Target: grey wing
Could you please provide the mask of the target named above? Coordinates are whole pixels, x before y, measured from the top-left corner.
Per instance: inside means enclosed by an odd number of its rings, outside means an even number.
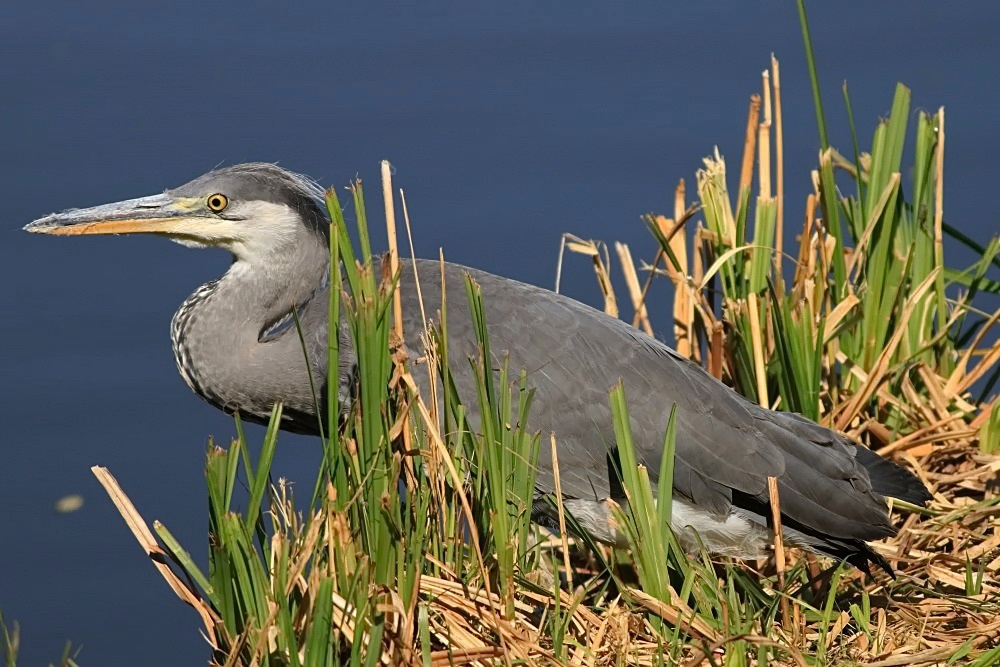
[[[512,371],[525,369],[536,392],[529,425],[543,434],[538,486],[543,492],[553,491],[548,433],[555,432],[559,449],[561,486],[565,495],[599,500],[612,495],[607,455],[614,442],[608,392],[620,378],[625,386],[637,453],[654,478],[659,469],[664,431],[672,404],[677,403],[678,413],[674,490],[706,510],[725,515],[737,505],[766,521],[767,477],[778,477],[782,512],[795,525],[837,537],[869,539],[892,532],[883,502],[873,490],[867,472],[855,456],[856,447],[840,436],[800,417],[766,410],[752,404],[661,343],[618,320],[571,299],[549,291],[450,263],[446,268],[450,352],[460,388],[472,389],[464,357],[475,353],[464,288],[464,275],[468,273],[483,287],[491,344],[496,357],[508,352]],[[435,313],[440,303],[439,263],[417,260],[428,315]],[[416,302],[408,265],[402,281],[409,331],[418,325],[411,306]]]

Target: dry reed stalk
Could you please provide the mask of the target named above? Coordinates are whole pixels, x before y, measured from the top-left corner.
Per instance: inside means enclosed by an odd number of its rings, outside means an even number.
[[[780,88],[780,71],[778,59],[772,53],[771,58],[771,77],[773,89],[773,100],[775,131],[775,155],[776,209],[775,248],[781,251],[783,247],[784,203],[784,176],[782,112]],[[776,273],[780,275],[780,251],[775,257],[776,267]]]
[[[758,181],[759,197],[763,199],[771,199],[771,150],[770,133],[772,126],[772,106],[771,97],[770,74],[766,69],[762,73],[762,80],[763,100],[762,104],[763,118],[758,127]]]
[[[391,280],[396,280],[400,273],[400,268],[397,238],[397,227],[392,186],[392,168],[389,160],[381,160],[381,172],[383,199],[385,213],[389,266]],[[393,289],[393,327],[392,331],[395,341],[391,343],[393,367],[390,387],[397,388],[399,374],[405,371],[407,356],[405,351],[401,299],[400,289]],[[403,451],[407,453],[413,451],[412,438],[413,434],[409,424],[409,410],[403,407],[390,434],[394,441],[401,435],[403,440]],[[407,488],[412,492],[419,487],[414,464],[412,457],[406,455],[403,464]],[[413,616],[416,611],[414,596],[409,613],[407,627],[413,627]]]
[[[673,219],[668,219],[661,215],[652,215],[646,216],[647,223],[655,226],[660,234],[664,237],[678,261],[679,268],[668,258],[662,247],[657,248],[653,262],[645,268],[648,274],[642,288],[641,300],[645,304],[653,279],[657,274],[660,261],[664,263],[663,271],[670,275],[672,271],[679,271],[682,275],[687,273],[686,249],[684,237],[680,234],[699,208],[694,204],[686,209],[683,208],[684,194],[684,182],[682,178],[675,190],[675,211],[679,210],[680,214]],[[638,326],[638,318],[633,318],[633,326]],[[674,240],[678,235],[682,236],[678,241]],[[678,198],[680,207],[678,210]]]
[[[695,327],[695,297],[690,276],[692,269],[688,259],[686,234],[677,233],[692,217],[696,209],[694,203],[689,207],[686,203],[686,185],[684,179],[680,179],[674,191],[674,220],[677,221],[670,237],[670,247],[679,264],[679,269],[685,280],[675,280],[674,321],[675,341],[681,354],[697,362],[701,363],[701,349],[697,342]]]
[[[742,193],[743,188],[751,188],[754,159],[756,151],[756,143],[761,103],[761,95],[753,94],[750,99],[743,154],[742,165],[738,189],[737,193]]]
[[[982,356],[981,360],[971,372],[966,370],[973,356],[978,353],[983,340],[1000,322],[1000,308],[989,317],[960,358],[955,371],[948,380],[945,390],[949,395],[961,395],[970,389],[973,384],[986,375],[1000,360],[1000,340],[995,341],[985,352],[981,352]]]
[[[710,374],[721,382],[722,378],[723,364],[724,358],[723,343],[724,339],[723,326],[721,322],[716,322],[712,325],[711,336]]]
[[[401,199],[401,203],[403,211],[403,215],[410,255],[411,260],[416,258],[413,242],[413,237],[410,218],[404,192],[401,188],[399,192]],[[425,335],[429,330],[429,325],[426,314],[419,275],[415,263],[410,265],[413,267],[414,280],[422,322],[424,327]]]
[[[590,257],[593,267],[604,302],[604,312],[614,317],[618,317],[619,313],[616,294],[613,288],[608,269],[609,259],[606,255],[602,256],[601,249],[607,250],[603,243],[591,240],[586,240],[568,233],[563,233],[559,256],[559,265],[557,271],[556,289],[558,293],[564,249]]]
[[[637,588],[629,588],[625,592],[629,599],[655,614],[672,625],[679,626],[684,630],[703,639],[714,641],[720,638],[718,633],[706,622],[697,615],[674,591],[670,589],[671,599],[669,604]]]
[[[600,622],[588,645],[589,651],[589,655],[585,664],[589,667],[593,667],[596,661],[599,648],[602,644],[611,620],[615,617],[618,607],[619,602],[617,598],[612,601]]]
[[[957,414],[951,414],[942,419],[928,424],[909,433],[876,450],[880,455],[885,456],[904,451],[921,444],[929,442],[944,442],[940,428],[951,422],[961,421],[963,415]]]
[[[700,285],[704,283],[704,277],[705,269],[704,264],[705,240],[705,230],[699,222],[696,228],[692,246],[692,267],[691,276],[693,285]]]
[[[848,294],[833,310],[828,313],[822,334],[822,341],[824,344],[828,342],[837,334],[841,327],[840,325],[845,319],[860,303],[860,299],[855,294]]]
[[[391,276],[396,277],[399,272],[399,257],[397,243],[396,225],[394,201],[392,190],[392,168],[389,160],[382,160],[381,165],[381,171],[383,198],[386,220],[386,230],[388,243],[389,265]],[[401,295],[397,289],[393,295],[393,315],[394,331],[399,341],[403,341]]]
[[[633,322],[633,326],[639,325],[643,331],[649,335],[653,335],[653,330],[649,319],[642,288],[641,288],[630,251],[627,245],[616,241],[615,248],[622,268],[622,272],[635,314]]]
[[[679,234],[680,225],[662,216],[657,216],[656,221],[665,238],[667,238],[669,247],[677,261],[677,267],[669,260],[665,262],[665,272],[675,287],[673,311],[675,346],[679,354],[691,359],[696,347],[693,343],[693,308],[687,274],[688,266],[685,238],[683,234]]]
[[[750,325],[751,341],[755,371],[755,379],[757,384],[758,402],[763,408],[770,408],[766,376],[766,368],[764,359],[765,353],[760,324],[760,313],[758,304],[759,298],[756,294],[748,294],[746,302]]]
[[[562,492],[561,491],[561,483],[555,434],[553,432],[550,436],[550,444],[555,496],[556,500],[560,542],[563,559],[563,563],[565,568],[568,586],[572,591],[573,587],[572,570],[570,563],[568,540],[566,526]]]
[[[806,207],[803,231],[800,240],[799,252],[793,278],[793,285],[798,286],[802,285],[805,278],[811,278],[815,275],[816,253],[816,247],[813,241],[814,235],[814,223],[817,204],[816,194],[809,194],[806,201]]]
[[[935,200],[934,223],[934,253],[935,265],[944,266],[943,238],[943,191],[944,169],[945,129],[944,107],[938,109],[937,118],[937,136],[935,156]],[[943,298],[943,275],[939,287],[941,295],[937,314],[939,329],[943,329],[945,319],[947,315]]]
[[[767,481],[770,501],[776,572],[780,597],[780,610],[782,622],[788,623],[791,619],[788,600],[785,594],[785,582],[786,562],[783,538],[778,481],[776,477],[769,476]]]
[[[207,639],[213,647],[218,647],[216,628],[221,623],[221,619],[212,607],[201,596],[191,582],[181,580],[167,563],[167,557],[176,562],[174,556],[163,549],[127,495],[107,468],[100,466],[93,466],[91,470],[110,498],[143,550],[171,589],[179,599],[193,607],[202,619]]]

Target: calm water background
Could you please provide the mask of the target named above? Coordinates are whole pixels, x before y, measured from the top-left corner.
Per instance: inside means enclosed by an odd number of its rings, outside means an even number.
[[[3,174],[0,202],[0,346],[4,416],[0,497],[4,518],[0,556],[0,610],[21,623],[25,666],[53,659],[67,638],[83,646],[81,664],[203,665],[207,658],[195,614],[175,599],[151,567],[88,471],[91,464],[109,465],[147,519],[161,519],[203,563],[206,549],[202,456],[210,434],[225,442],[234,432],[232,421],[191,395],[175,371],[168,339],[169,316],[189,292],[224,271],[229,259],[219,252],[197,252],[154,238],[44,238],[19,232],[21,225],[50,211],[139,196],[179,184],[217,165],[253,160],[276,161],[336,186],[359,174],[377,196],[379,159],[390,158],[407,193],[419,255],[432,255],[443,245],[449,258],[537,284],[552,285],[559,234],[629,241],[637,255],[649,256],[650,243],[638,219],[644,211],[672,211],[672,186],[683,176],[693,192],[693,172],[717,143],[734,171],[739,163],[747,103],[773,50],[782,61],[789,226],[798,222],[818,144],[797,18],[793,3],[640,3],[618,10],[600,3],[503,3],[502,8],[437,2],[404,9],[389,3],[242,3],[223,6],[189,0],[155,5],[130,2],[7,2],[0,11]],[[946,219],[983,242],[995,231],[997,132],[1000,2],[816,2],[811,18],[834,144],[849,147],[839,85],[847,78],[865,146],[878,116],[887,114],[896,80],[912,86],[914,108],[947,108]],[[310,485],[317,443],[286,436],[275,470]],[[577,257],[565,277],[571,294],[593,303],[597,295],[588,267]],[[67,493],[82,493],[87,503],[79,513],[57,515],[52,503]],[[662,329],[667,320],[663,310],[652,314]]]

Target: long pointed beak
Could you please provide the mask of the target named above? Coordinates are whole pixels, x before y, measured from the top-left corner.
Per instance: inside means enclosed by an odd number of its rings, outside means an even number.
[[[198,216],[196,210],[200,203],[195,199],[173,197],[166,194],[160,194],[82,209],[72,209],[59,213],[54,213],[34,221],[24,227],[27,232],[60,235],[155,233],[170,235],[180,232],[182,222]]]

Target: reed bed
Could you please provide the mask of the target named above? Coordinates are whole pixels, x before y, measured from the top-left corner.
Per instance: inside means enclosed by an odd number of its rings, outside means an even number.
[[[390,253],[384,258],[373,256],[361,183],[350,188],[357,243],[353,244],[336,191],[328,192],[332,258],[330,319],[349,327],[359,361],[356,398],[346,407],[337,391],[316,394],[317,412],[325,412],[322,465],[312,485],[271,478],[280,404],[260,446],[251,447],[241,429],[229,447],[211,447],[205,464],[211,521],[206,569],[158,521],[149,526],[107,470],[94,470],[144,550],[174,592],[200,616],[212,665],[826,665],[1000,665],[1000,494],[1000,413],[993,389],[999,372],[998,312],[981,312],[973,302],[979,293],[997,294],[998,237],[979,247],[946,224],[943,205],[945,112],[911,114],[908,89],[897,86],[890,115],[878,123],[866,151],[855,132],[845,157],[829,144],[804,15],[803,24],[816,98],[820,148],[812,191],[793,220],[785,212],[780,64],[773,58],[750,105],[738,180],[733,181],[719,152],[705,159],[690,196],[683,180],[676,188],[673,212],[644,216],[654,242],[650,261],[635,260],[631,248],[615,243],[614,262],[605,244],[566,235],[563,247],[591,261],[609,313],[630,309],[636,327],[673,337],[677,350],[762,406],[801,413],[911,467],[934,494],[930,507],[895,506],[900,533],[874,546],[897,569],[896,579],[863,573],[783,546],[776,521],[774,557],[751,564],[685,554],[669,529],[670,493],[672,456],[657,473],[658,490],[632,453],[623,388],[610,391],[627,502],[615,510],[631,547],[615,551],[581,537],[556,498],[561,531],[546,533],[529,522],[540,436],[522,428],[532,407],[528,378],[517,368],[489,372],[489,306],[469,279],[466,303],[446,304],[473,312],[481,353],[477,359],[451,359],[446,344],[447,312],[428,313],[426,360],[418,367],[400,348],[395,197],[387,168],[382,175]],[[945,239],[973,246],[981,259],[964,271],[943,265]],[[472,363],[480,382],[477,396],[457,396],[448,373],[461,363]],[[902,155],[906,137],[912,137],[913,180],[904,193]],[[653,281],[670,281],[672,304],[647,300]],[[413,373],[431,373],[435,395],[421,396]],[[463,406],[475,403],[484,419],[472,429]],[[330,335],[328,364],[337,369],[339,339]],[[4,631],[9,665],[18,639]],[[663,447],[673,448],[673,429],[667,429]]]
[[[1000,658],[1000,553],[996,398],[988,397],[996,378],[1000,346],[994,334],[1000,312],[982,313],[971,303],[977,292],[997,290],[986,278],[1000,247],[995,237],[968,271],[950,271],[942,265],[944,111],[916,115],[912,195],[903,197],[901,156],[910,115],[908,89],[897,86],[890,116],[877,125],[869,152],[856,150],[853,162],[824,145],[800,222],[787,230],[782,199],[779,63],[772,59],[761,95],[751,98],[739,181],[731,185],[722,155],[710,155],[696,175],[696,199],[688,201],[683,181],[676,188],[673,216],[650,214],[643,219],[656,243],[652,261],[636,263],[629,247],[616,243],[617,271],[604,244],[567,235],[564,248],[589,258],[610,314],[630,303],[634,325],[655,333],[652,321],[671,327],[678,350],[763,406],[800,412],[910,466],[934,493],[930,508],[898,507],[899,535],[874,545],[897,569],[896,579],[862,573],[782,546],[779,526],[774,557],[757,563],[718,562],[684,553],[669,529],[669,493],[672,457],[666,455],[655,495],[648,472],[634,457],[622,387],[610,391],[628,506],[616,508],[631,549],[615,551],[574,535],[572,517],[558,508],[564,531],[549,535],[529,523],[540,434],[523,430],[532,397],[519,368],[489,374],[488,308],[470,279],[465,303],[446,308],[471,308],[480,339],[477,396],[455,396],[448,369],[471,360],[447,357],[445,311],[427,325],[428,358],[419,371],[435,374],[438,396],[420,396],[412,364],[398,346],[395,248],[383,259],[372,255],[360,182],[351,187],[360,250],[355,254],[336,192],[330,191],[331,251],[345,271],[332,276],[331,321],[346,319],[359,353],[358,397],[343,420],[327,423],[323,464],[310,499],[297,498],[288,482],[267,475],[279,433],[269,428],[256,463],[242,434],[227,448],[212,448],[207,462],[212,530],[208,572],[204,572],[158,522],[150,531],[106,470],[96,472],[171,588],[199,613],[217,665],[447,664],[686,665],[865,664],[870,666],[997,663]],[[673,304],[647,302],[650,284],[670,280]],[[467,423],[463,401],[475,401],[485,418],[479,430]],[[328,415],[342,414],[336,392],[328,392]],[[794,235],[799,247],[791,257],[777,250]],[[336,368],[339,342],[331,337],[329,363]]]

